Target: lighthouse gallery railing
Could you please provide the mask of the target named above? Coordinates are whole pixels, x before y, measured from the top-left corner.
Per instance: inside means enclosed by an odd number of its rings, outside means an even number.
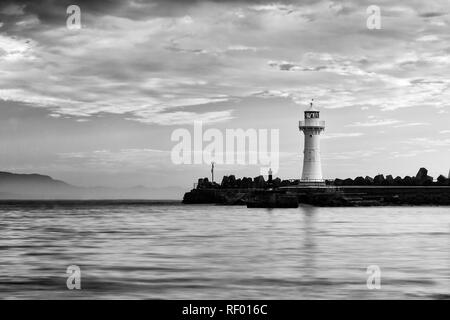
[[[307,124],[306,121],[299,121],[299,127],[305,128],[306,127],[317,127],[324,128],[325,126],[325,121],[321,120],[309,120]]]

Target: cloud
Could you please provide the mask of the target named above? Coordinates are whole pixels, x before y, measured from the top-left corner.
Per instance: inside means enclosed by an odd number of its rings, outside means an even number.
[[[427,24],[421,19],[411,19],[434,11],[422,11],[429,6],[419,5],[415,8],[406,3],[386,7],[384,11],[396,13],[396,33],[368,33],[365,24],[365,7],[356,1],[344,4],[310,1],[147,1],[78,1],[82,11],[83,28],[79,31],[67,30],[65,26],[67,1],[47,1],[39,5],[34,1],[13,2],[15,10],[3,5],[0,11],[22,13],[5,19],[0,39],[0,67],[2,71],[0,99],[17,101],[49,109],[52,114],[87,117],[100,113],[121,114],[125,118],[147,123],[166,125],[174,123],[190,122],[197,117],[213,122],[231,120],[235,101],[249,97],[271,98],[282,97],[303,105],[314,96],[320,107],[332,109],[357,107],[363,110],[375,108],[387,111],[417,107],[435,108],[442,112],[444,101],[449,101],[450,83],[447,78],[450,65],[450,58],[441,44],[448,36],[445,30]],[[214,110],[198,111],[191,107],[207,105]],[[226,106],[217,111],[219,103]]]
[[[417,41],[430,42],[434,41],[438,41],[440,40],[437,35],[424,35],[422,36],[418,38],[417,37]]]
[[[363,133],[327,133],[323,135],[321,139],[326,139],[324,140],[331,139],[336,139],[354,137],[358,137],[364,135]]]
[[[428,18],[430,18],[443,16],[449,13],[441,12],[425,12],[418,15],[421,17]]]
[[[34,44],[31,40],[27,39],[18,39],[0,34],[0,62],[9,62],[27,59],[31,59],[36,58],[32,54],[32,47]]]
[[[450,139],[434,139],[426,137],[422,138],[413,138],[406,141],[403,143],[415,145],[415,146],[432,147],[430,146],[437,147],[445,147],[450,146]]]
[[[69,164],[72,166],[83,167],[84,170],[98,170],[104,172],[115,172],[119,171],[124,172],[133,171],[138,167],[144,169],[162,168],[163,164],[170,162],[170,151],[155,149],[144,148],[140,149],[136,148],[127,148],[129,149],[111,150],[98,150],[82,152],[76,152],[62,153],[58,154],[58,164],[61,165]]]
[[[399,123],[401,122],[400,120],[390,119],[383,119],[377,120],[379,119],[375,119],[367,122],[357,122],[347,125],[347,127],[372,127],[385,126]]]
[[[272,67],[277,67],[279,70],[284,71],[325,71],[329,70],[326,66],[306,67],[300,65],[296,63],[289,62],[283,61],[279,62],[275,61],[270,61],[269,60],[268,65]]]
[[[269,66],[278,68],[281,71],[301,71],[305,72],[312,71],[318,71],[335,73],[339,75],[349,75],[371,77],[377,76],[376,74],[362,69],[362,66],[368,62],[364,56],[355,57],[351,56],[334,55],[328,53],[308,52],[302,56],[302,62],[272,61],[268,61]]]
[[[393,126],[396,128],[408,127],[425,126],[430,125],[429,123],[419,122],[413,122],[409,123],[404,123],[399,125]]]
[[[19,16],[24,14],[24,11],[25,5],[21,5],[10,3],[12,4],[8,4],[0,10],[0,14],[10,16]]]
[[[361,159],[370,158],[380,153],[380,151],[376,150],[357,150],[353,151],[348,151],[338,152],[326,153],[321,157],[325,160],[350,160]]]
[[[421,154],[428,153],[438,152],[438,150],[436,149],[432,149],[428,148],[430,149],[423,149],[419,151],[421,152],[415,151],[409,151],[399,152],[397,151],[391,152],[391,157],[394,158],[409,158],[416,157]]]
[[[232,110],[219,111],[213,112],[198,113],[190,112],[179,111],[163,113],[155,113],[151,116],[146,112],[149,112],[144,110],[135,113],[135,118],[127,118],[127,119],[139,121],[145,123],[152,123],[164,125],[178,125],[189,124],[193,123],[194,119],[201,122],[210,124],[220,122],[224,122],[233,119],[232,114]]]

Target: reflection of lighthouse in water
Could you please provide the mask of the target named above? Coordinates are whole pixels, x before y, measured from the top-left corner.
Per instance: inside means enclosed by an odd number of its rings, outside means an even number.
[[[310,104],[310,108],[304,112],[304,121],[299,121],[299,128],[304,134],[304,152],[303,171],[301,181],[304,182],[323,182],[320,153],[320,133],[325,130],[325,121],[319,120],[319,110],[314,109],[312,101]]]

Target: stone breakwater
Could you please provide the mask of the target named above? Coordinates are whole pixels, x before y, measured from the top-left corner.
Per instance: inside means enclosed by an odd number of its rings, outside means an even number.
[[[221,184],[211,183],[207,178],[199,179],[194,189],[184,195],[183,203],[190,204],[246,205],[250,203],[254,204],[255,198],[260,199],[262,194],[270,198],[274,194],[280,197],[296,197],[299,203],[309,204],[319,206],[371,206],[394,205],[450,205],[450,179],[440,175],[436,181],[430,176],[425,168],[421,168],[415,177],[397,177],[378,175],[374,178],[368,177],[358,177],[354,179],[343,179],[327,180],[323,186],[310,186],[300,185],[298,180],[282,180],[278,178],[266,182],[263,177],[237,179],[232,175],[223,177]]]

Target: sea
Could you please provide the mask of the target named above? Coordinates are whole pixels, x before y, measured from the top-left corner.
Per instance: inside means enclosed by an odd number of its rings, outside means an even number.
[[[1,201],[0,206],[0,299],[450,299],[450,207],[322,207],[302,206],[297,209],[248,209],[244,206],[184,205],[177,201]]]

